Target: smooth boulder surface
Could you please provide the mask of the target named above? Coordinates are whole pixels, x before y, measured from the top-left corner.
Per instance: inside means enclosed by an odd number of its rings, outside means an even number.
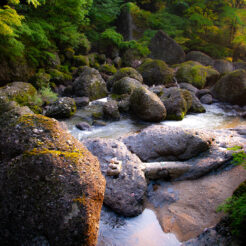
[[[103,107],[103,118],[107,120],[120,120],[120,115],[117,102],[115,100],[111,100],[111,101],[106,102]]]
[[[60,98],[56,101],[50,105],[49,105],[45,115],[49,117],[52,117],[58,119],[68,118],[75,114],[76,110],[76,104],[74,99],[72,98],[67,97],[64,97]]]
[[[141,160],[145,162],[162,161],[172,161],[177,160],[184,161],[196,156],[205,151],[208,150],[211,143],[211,139],[203,132],[198,132],[190,130],[184,130],[177,127],[173,127],[156,125],[148,127],[139,133],[131,135],[123,139],[123,141],[131,152],[136,154]]]
[[[142,164],[139,158],[128,150],[124,143],[117,140],[109,139],[89,139],[84,141],[84,143],[91,152],[98,157],[101,166],[101,170],[106,179],[106,188],[105,192],[104,203],[116,212],[122,215],[127,216],[136,216],[140,214],[143,210],[143,201],[147,186],[143,170]],[[111,176],[107,176],[107,172],[108,166],[111,160],[116,157],[118,161],[122,161],[122,169],[119,175],[115,177]]]
[[[105,184],[105,180],[101,174],[98,160],[77,140],[61,128],[59,122],[41,115],[22,114],[18,117],[14,117],[11,122],[2,126],[0,130],[0,198],[1,202],[0,207],[0,215],[1,219],[0,228],[0,236],[2,245],[28,245],[39,238],[44,238],[51,245],[83,245],[94,246],[96,245],[100,212],[103,200]]]
[[[158,31],[155,36],[154,36],[150,42],[149,48],[151,52],[150,57],[154,59],[159,59],[164,61],[168,64],[175,64],[183,62],[185,58],[185,54],[181,46],[180,45],[176,43],[176,41],[169,37],[167,34],[162,31]]]
[[[149,86],[156,85],[163,85],[168,84],[173,82],[174,73],[173,69],[169,68],[167,64],[164,61],[160,60],[156,60],[148,58],[137,68],[138,72],[142,75],[143,79],[143,82]]]
[[[202,52],[198,51],[192,51],[187,54],[186,55],[185,60],[187,61],[191,60],[189,61],[196,61],[200,63],[205,66],[213,66],[214,62],[214,60],[209,56]]]
[[[211,91],[214,97],[221,101],[226,102],[233,104],[237,104],[241,106],[242,106],[246,105],[246,71],[244,70],[237,70],[233,72],[226,75],[219,80],[211,89]]]
[[[130,108],[133,113],[138,117],[143,120],[153,122],[159,122],[165,119],[166,117],[166,111],[165,107],[158,96],[154,93],[143,87],[142,87],[135,89],[130,98]]]
[[[76,96],[81,97],[88,97],[91,99],[89,100],[94,100],[106,97],[108,92],[107,91],[106,84],[99,72],[98,70],[85,66],[82,70],[81,74],[77,77],[73,83],[73,90]]]

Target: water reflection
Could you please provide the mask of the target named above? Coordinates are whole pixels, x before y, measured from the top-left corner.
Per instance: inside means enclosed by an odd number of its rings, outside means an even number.
[[[161,246],[177,246],[182,244],[178,240],[174,234],[168,233],[164,233],[160,225],[154,212],[149,209],[145,209],[142,214],[136,217],[132,218],[126,218],[119,216],[105,208],[103,208],[101,215],[100,227],[99,232],[98,242],[97,246]]]

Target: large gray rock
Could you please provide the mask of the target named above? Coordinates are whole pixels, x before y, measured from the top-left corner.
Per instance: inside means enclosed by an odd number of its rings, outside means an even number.
[[[244,70],[237,70],[233,72],[228,74],[223,77],[212,87],[211,91],[213,95],[213,96],[221,101],[226,102],[233,104],[237,104],[242,106],[246,105],[246,71]]]
[[[103,109],[103,118],[107,120],[120,120],[120,115],[117,102],[114,100],[112,100],[104,104]]]
[[[187,52],[185,59],[187,61],[191,60],[192,61],[196,61],[200,63],[205,66],[213,66],[214,60],[209,56],[202,52],[198,51],[192,51],[188,53]]]
[[[208,149],[211,143],[211,138],[202,132],[198,132],[190,130],[184,130],[180,128],[164,126],[150,126],[139,133],[131,135],[123,139],[124,142],[131,152],[135,153],[141,160],[146,162],[155,161],[182,160],[187,160],[200,154]]]
[[[144,83],[150,86],[153,85],[162,85],[169,84],[173,82],[174,72],[174,70],[168,67],[168,66],[164,61],[160,60],[153,60],[149,58],[148,58],[137,68],[138,72],[142,75]]]
[[[76,96],[81,97],[88,97],[91,99],[89,100],[94,100],[106,97],[107,95],[107,91],[106,84],[99,72],[99,71],[93,68],[88,67],[84,67],[82,70],[81,74],[77,77],[73,83],[73,90]]]
[[[60,98],[49,106],[47,110],[45,115],[49,117],[52,117],[58,119],[68,118],[75,114],[76,110],[76,104],[74,99],[72,98],[66,97],[62,97],[64,98]]]
[[[146,121],[157,122],[164,120],[166,116],[166,111],[165,107],[158,96],[144,87],[140,87],[140,88],[135,89],[130,98],[130,106],[131,110],[135,115],[141,119]]]
[[[93,154],[97,156],[100,162],[102,174],[106,177],[106,188],[105,192],[104,203],[118,213],[127,216],[135,216],[139,214],[143,211],[143,203],[144,195],[146,191],[147,187],[144,174],[143,167],[140,160],[136,155],[132,154],[122,142],[116,140],[110,139],[91,139],[83,141],[86,146]],[[111,160],[116,157],[120,161],[122,161],[122,169],[119,175],[115,177],[107,176],[108,166]]]
[[[13,119],[0,128],[0,213],[1,220],[0,227],[0,240],[2,245],[35,245],[25,243],[37,241],[34,239],[46,237],[48,245],[96,245],[100,212],[103,200],[105,184],[105,180],[101,174],[98,160],[77,140],[61,128],[59,122],[41,115],[27,114],[22,114],[18,117],[14,116]]]
[[[185,58],[185,54],[183,50],[180,45],[176,43],[176,41],[171,38],[165,33],[162,31],[158,31],[154,37],[152,39],[150,43],[149,48],[151,52],[150,57],[154,59],[159,59],[164,61],[169,64],[175,64],[183,62]]]
[[[198,89],[191,84],[187,83],[179,83],[179,85],[181,89],[185,89],[195,94],[198,92]]]

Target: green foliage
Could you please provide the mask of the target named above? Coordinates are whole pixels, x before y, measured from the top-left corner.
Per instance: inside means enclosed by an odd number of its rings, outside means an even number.
[[[113,44],[117,46],[117,47],[121,47],[120,46],[123,41],[123,36],[115,31],[113,28],[109,28],[111,29],[106,29],[102,34],[101,32],[100,38],[101,42],[108,42],[109,44]]]
[[[234,151],[233,155],[232,153],[233,159],[232,163],[236,165],[242,165],[246,170],[246,154],[244,150],[243,151],[241,146],[235,146],[227,149],[230,150]]]
[[[40,94],[43,101],[47,104],[53,103],[54,102],[58,99],[58,95],[52,91],[50,87],[44,87],[46,88],[42,88],[39,92],[39,94]]]

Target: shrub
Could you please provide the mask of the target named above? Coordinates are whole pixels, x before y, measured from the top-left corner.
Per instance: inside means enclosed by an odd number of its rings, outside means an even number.
[[[50,87],[45,87],[47,88],[43,88],[39,91],[39,95],[40,94],[43,101],[47,104],[53,103],[54,102],[58,99],[58,95],[52,91]]]

